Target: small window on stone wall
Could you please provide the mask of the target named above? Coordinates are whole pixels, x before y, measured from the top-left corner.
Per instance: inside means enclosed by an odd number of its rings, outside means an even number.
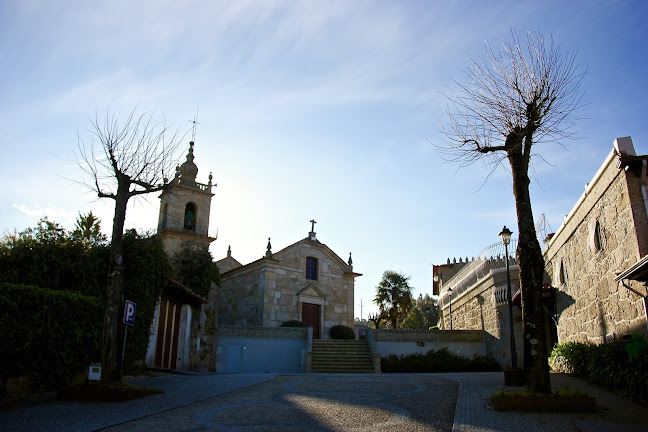
[[[601,235],[601,230],[600,225],[598,221],[596,221],[596,222],[593,235],[594,249],[599,252],[602,248]]]
[[[593,219],[589,221],[588,234],[588,246],[591,253],[595,253],[603,249],[603,242],[601,225],[597,219]]]
[[[564,262],[561,260],[559,268],[559,273],[558,277],[559,281],[561,284],[565,284],[567,281],[567,274],[565,268]]]

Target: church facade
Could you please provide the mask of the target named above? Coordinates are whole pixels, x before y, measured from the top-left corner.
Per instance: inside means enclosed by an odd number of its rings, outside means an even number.
[[[232,257],[229,249],[227,257],[217,262],[221,275],[219,325],[245,325],[265,327],[277,327],[288,321],[297,320],[313,328],[313,338],[326,338],[331,327],[339,324],[352,327],[354,322],[354,280],[361,274],[353,272],[351,255],[346,263],[329,248],[318,240],[313,226],[307,237],[275,253],[271,249],[270,238],[265,257],[243,266]]]

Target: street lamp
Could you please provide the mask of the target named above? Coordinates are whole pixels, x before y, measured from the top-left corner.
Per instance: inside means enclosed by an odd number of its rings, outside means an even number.
[[[505,248],[506,273],[507,279],[507,292],[508,304],[509,320],[510,334],[511,356],[511,369],[517,369],[517,357],[515,344],[513,319],[510,274],[509,263],[508,246],[510,243],[512,232],[505,225],[499,234],[501,241]]]
[[[449,308],[450,326],[450,330],[452,330],[452,289],[450,288],[448,288],[449,300]]]
[[[430,313],[431,309],[429,305],[425,305],[427,306],[424,309],[427,326],[428,331],[430,327]]]

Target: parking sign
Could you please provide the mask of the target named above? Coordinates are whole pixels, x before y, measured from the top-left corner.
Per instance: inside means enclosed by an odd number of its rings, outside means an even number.
[[[135,315],[136,309],[136,303],[132,302],[133,301],[126,300],[125,304],[123,321],[125,325],[133,326],[134,324]]]

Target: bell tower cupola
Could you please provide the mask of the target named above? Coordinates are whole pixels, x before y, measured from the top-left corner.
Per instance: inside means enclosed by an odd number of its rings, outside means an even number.
[[[208,178],[208,184],[197,183],[198,168],[194,161],[194,142],[191,140],[185,162],[176,167],[176,173],[174,179],[170,181],[168,189],[164,190],[160,196],[160,210],[158,226],[158,233],[168,254],[173,254],[179,250],[183,242],[192,242],[207,246],[216,239],[209,236],[209,223],[211,200],[214,195],[211,191],[216,185],[212,183],[212,173]]]

